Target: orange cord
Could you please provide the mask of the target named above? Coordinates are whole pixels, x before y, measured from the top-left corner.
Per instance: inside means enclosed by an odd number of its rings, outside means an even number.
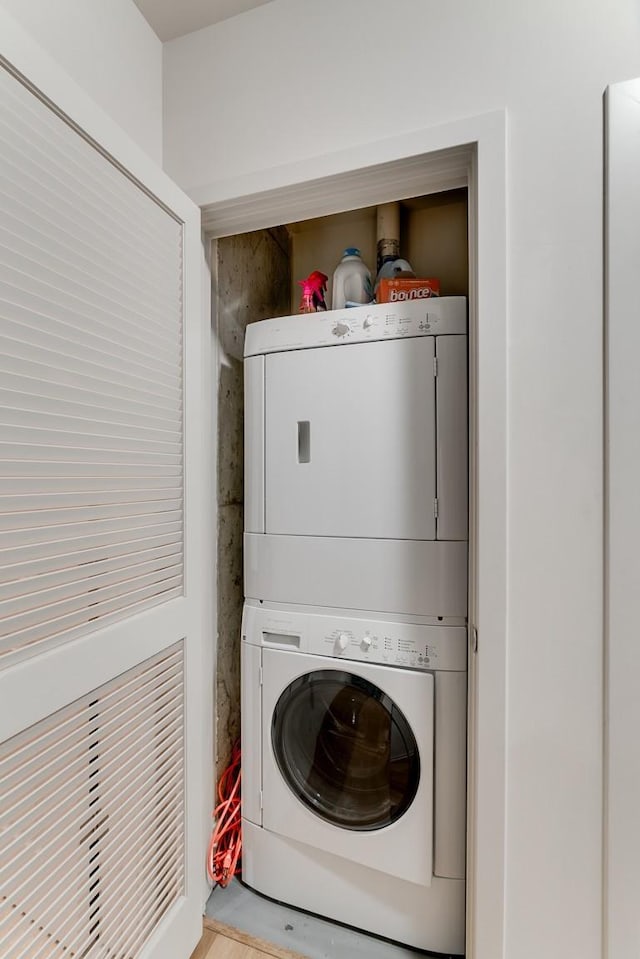
[[[218,796],[219,802],[213,813],[216,824],[210,841],[207,859],[207,870],[210,881],[216,885],[227,886],[233,876],[240,873],[241,837],[241,795],[240,791],[241,773],[241,756],[240,743],[236,742],[233,748],[230,763],[221,775],[218,785]]]

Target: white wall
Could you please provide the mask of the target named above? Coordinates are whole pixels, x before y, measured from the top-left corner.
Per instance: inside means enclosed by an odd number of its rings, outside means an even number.
[[[131,137],[156,163],[162,164],[162,45],[132,0],[0,0],[0,4],[43,48]]]
[[[538,3],[413,0],[325,0],[321,3],[277,0],[259,9],[165,45],[165,166],[185,190],[206,199],[207,184],[253,174],[296,161],[505,106],[508,112],[509,478],[508,743],[505,957],[509,959],[599,958],[601,945],[602,723],[602,93],[608,83],[640,74],[640,24],[636,1],[542,0]]]

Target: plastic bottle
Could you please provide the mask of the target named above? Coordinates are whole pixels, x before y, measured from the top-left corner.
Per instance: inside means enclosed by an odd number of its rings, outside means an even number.
[[[415,277],[415,274],[410,264],[407,260],[399,258],[385,261],[380,269],[376,279],[376,288],[381,278],[392,278],[400,274],[404,276],[410,276]]]
[[[347,303],[365,304],[372,301],[372,287],[370,271],[362,260],[359,249],[353,248],[347,248],[344,252],[342,259],[334,271],[332,286],[332,309],[344,309]]]
[[[302,288],[302,295],[298,313],[309,313],[326,310],[327,307],[324,295],[328,279],[326,275],[316,270],[311,273],[306,279],[297,281]]]

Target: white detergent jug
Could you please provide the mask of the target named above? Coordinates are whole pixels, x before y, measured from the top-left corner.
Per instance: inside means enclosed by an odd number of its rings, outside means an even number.
[[[372,301],[372,287],[370,271],[362,260],[360,252],[357,248],[347,248],[333,274],[331,303],[332,309],[344,309],[347,303],[365,304]]]

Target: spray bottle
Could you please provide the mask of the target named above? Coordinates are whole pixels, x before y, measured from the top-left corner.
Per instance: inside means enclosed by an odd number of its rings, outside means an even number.
[[[299,310],[300,313],[308,313],[326,310],[327,307],[324,295],[329,277],[317,270],[313,272],[306,278],[297,282],[302,288],[302,295]]]

